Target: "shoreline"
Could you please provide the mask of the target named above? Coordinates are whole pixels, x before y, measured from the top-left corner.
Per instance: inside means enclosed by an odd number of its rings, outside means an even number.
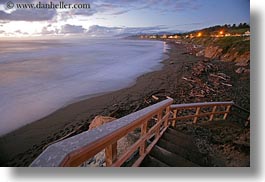
[[[87,130],[90,122],[98,115],[110,116],[119,118],[153,104],[162,100],[169,96],[174,98],[175,103],[183,103],[203,101],[214,101],[239,100],[245,95],[241,96],[235,91],[242,89],[240,88],[248,85],[236,85],[236,88],[223,89],[225,93],[205,97],[205,98],[189,96],[190,89],[186,82],[182,79],[184,75],[191,74],[193,66],[204,59],[188,53],[185,44],[178,44],[174,42],[167,42],[171,49],[166,53],[167,57],[161,62],[162,66],[160,70],[149,72],[137,78],[135,84],[126,88],[77,102],[60,109],[48,116],[44,118],[23,127],[0,138],[0,154],[1,152],[0,162],[1,166],[28,166],[42,151],[44,146],[63,137],[81,127],[81,132]],[[239,76],[235,74],[232,65],[235,63],[229,63],[219,62],[221,70],[233,75],[232,81],[236,84],[240,84]],[[157,101],[152,98],[154,94],[160,99]],[[247,97],[245,103],[249,102]],[[249,92],[244,93],[249,95]],[[245,83],[244,79],[242,82]]]

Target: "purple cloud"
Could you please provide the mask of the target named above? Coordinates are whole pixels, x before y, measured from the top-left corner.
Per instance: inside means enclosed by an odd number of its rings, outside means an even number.
[[[63,26],[62,27],[60,33],[65,34],[73,34],[84,33],[85,29],[81,26],[79,26],[73,25],[67,24]]]

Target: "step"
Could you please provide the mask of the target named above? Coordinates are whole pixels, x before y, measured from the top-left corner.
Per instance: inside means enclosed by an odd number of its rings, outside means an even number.
[[[152,150],[151,149],[150,156],[151,156],[164,163],[172,167],[196,167],[200,166],[186,159],[167,150],[156,145],[155,145]]]
[[[201,166],[207,166],[206,160],[206,157],[201,154],[202,153],[191,151],[187,150],[184,148],[169,142],[161,138],[158,142],[157,145],[162,148],[166,149],[168,151],[173,153],[177,155],[179,155],[188,160],[193,162],[194,163],[199,164]]]
[[[193,141],[193,137],[181,132],[176,130],[172,128],[168,128],[166,132],[170,134],[172,134],[178,137],[189,141]]]
[[[144,160],[141,164],[140,167],[171,167],[166,164],[160,161],[154,157],[153,157],[149,155],[147,155]]]
[[[196,152],[199,150],[197,148],[193,141],[189,140],[190,139],[186,140],[184,139],[176,136],[176,135],[168,133],[169,132],[165,132],[161,138],[169,142],[185,149],[189,151]]]

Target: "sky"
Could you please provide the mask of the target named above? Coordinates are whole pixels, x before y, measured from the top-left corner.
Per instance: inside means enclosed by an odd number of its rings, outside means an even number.
[[[0,0],[0,37],[36,37],[40,36],[51,37],[78,35],[95,37],[123,35],[145,33],[168,32],[181,32],[195,30],[215,25],[230,24],[245,22],[250,23],[250,9],[249,0],[70,0],[64,1],[64,3],[89,4],[91,8],[75,9],[22,9],[16,8],[16,3],[31,3],[36,4],[40,2],[43,4],[48,3],[52,0],[11,0],[14,4],[14,8],[7,8],[9,0]],[[53,0],[54,4],[64,0]]]

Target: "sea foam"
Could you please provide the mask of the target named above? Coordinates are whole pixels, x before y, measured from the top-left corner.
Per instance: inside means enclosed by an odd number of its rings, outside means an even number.
[[[25,125],[42,118],[62,107],[68,104],[76,101],[80,98],[87,98],[93,95],[121,89],[135,82],[136,78],[143,74],[160,68],[164,50],[166,45],[158,41],[128,40],[113,40],[93,39],[81,40],[70,39],[66,40],[37,40],[5,41],[0,43],[0,135],[3,135]]]

